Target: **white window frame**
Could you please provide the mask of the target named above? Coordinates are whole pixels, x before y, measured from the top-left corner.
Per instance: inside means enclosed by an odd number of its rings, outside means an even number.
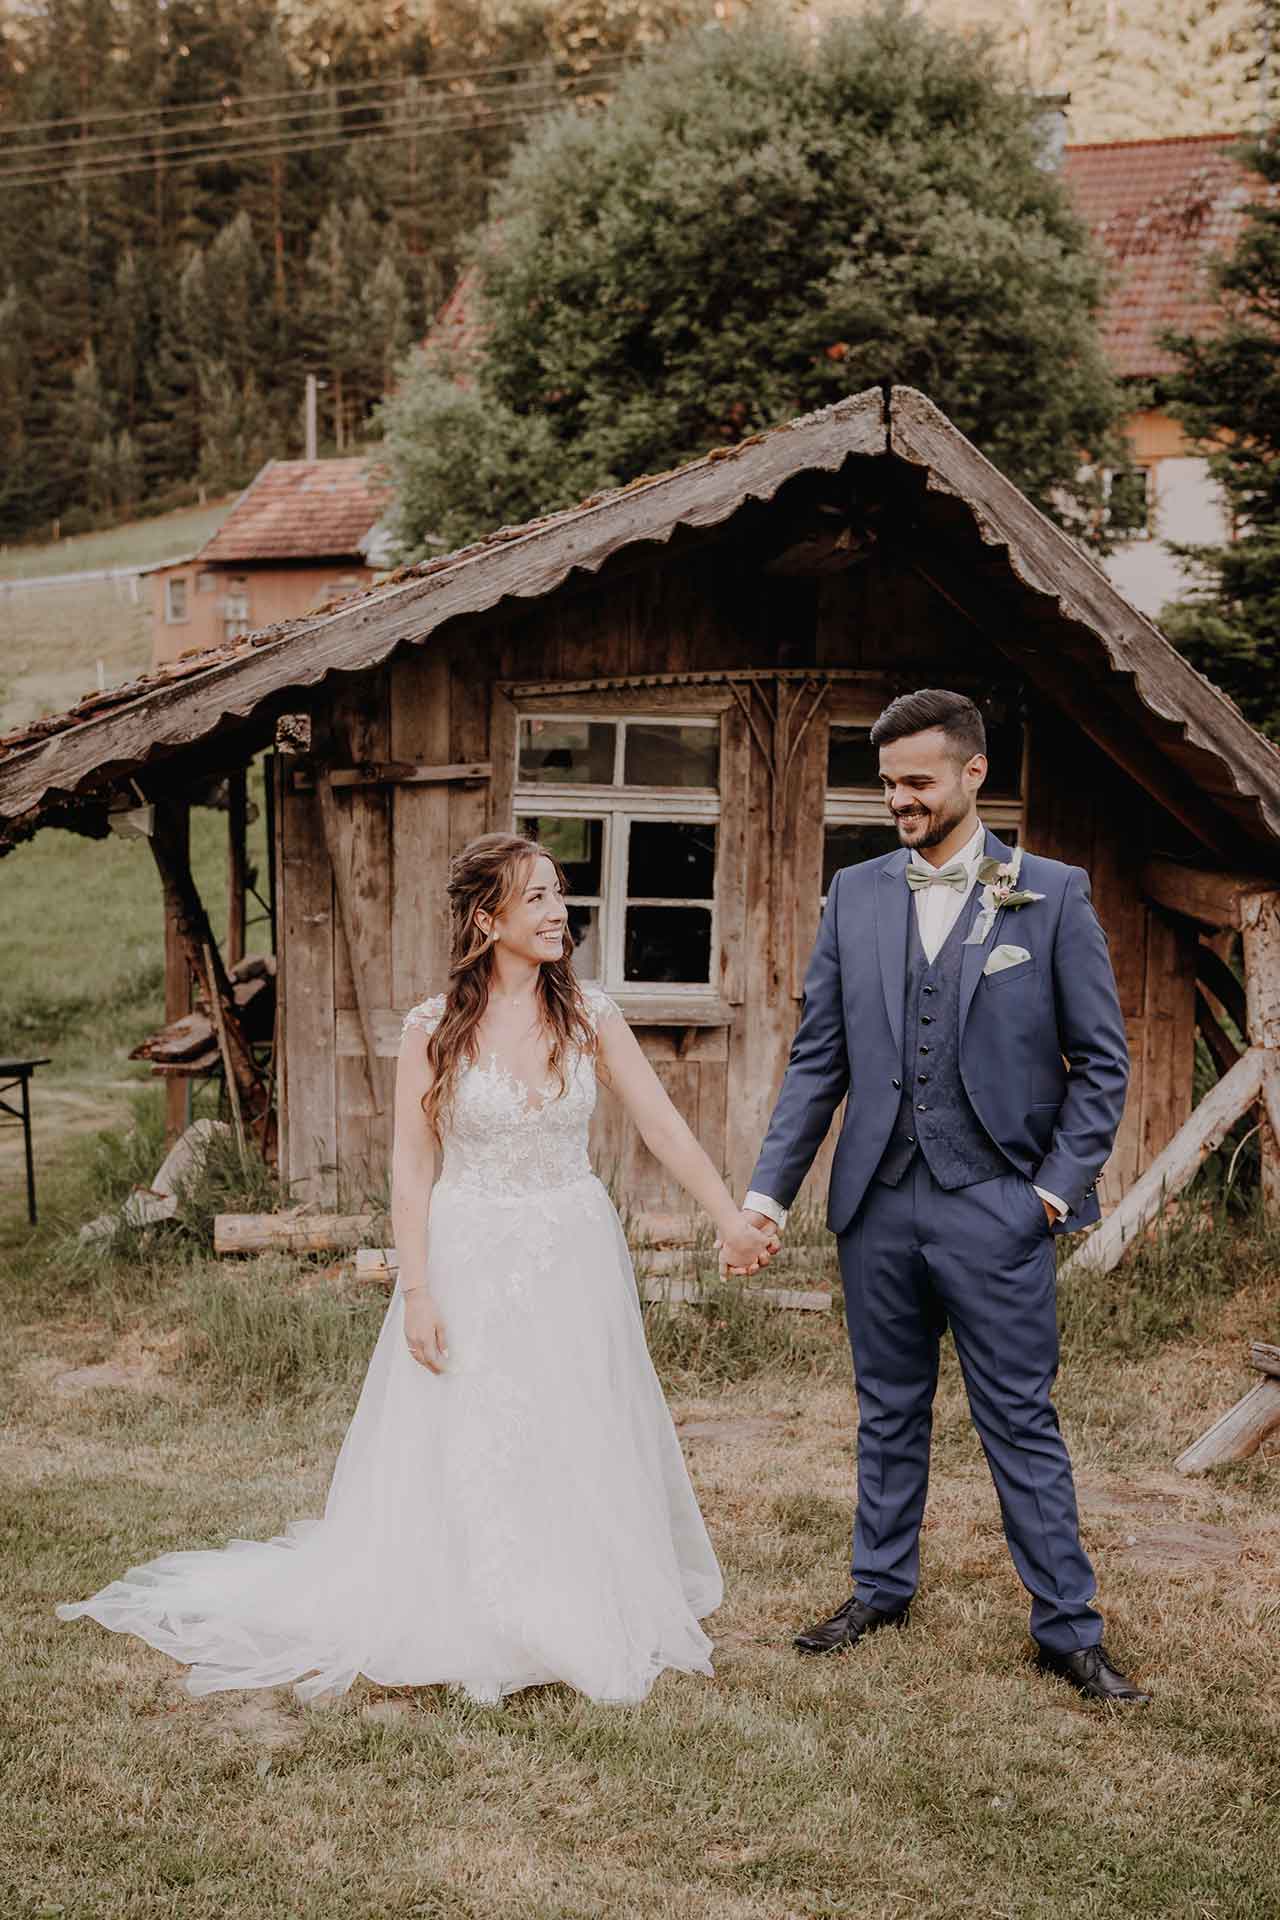
[[[633,724],[707,728],[715,734],[723,768],[723,746],[720,714],[584,706],[575,710],[552,709],[520,710],[517,721],[513,815],[516,820],[528,815],[600,819],[604,825],[600,896],[568,895],[567,905],[597,908],[601,973],[594,982],[618,997],[659,995],[674,1000],[705,1001],[714,992],[719,946],[719,871],[722,794],[715,788],[673,788],[624,784],[626,729]],[[627,896],[628,843],[631,824],[648,822],[688,824],[711,823],[717,827],[716,868],[711,899]],[[631,905],[707,909],[711,915],[707,980],[698,982],[644,981],[624,978],[626,913]],[[610,724],[615,727],[613,781],[609,786],[519,780],[520,737],[525,719],[568,724]]]
[[[191,577],[186,573],[167,576],[165,580],[165,622],[170,625],[179,624],[189,624],[191,617],[190,601],[191,595]],[[176,585],[183,589],[183,611],[175,614],[173,589]]]

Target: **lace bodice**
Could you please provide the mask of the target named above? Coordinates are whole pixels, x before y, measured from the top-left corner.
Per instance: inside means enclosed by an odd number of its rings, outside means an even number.
[[[586,1143],[597,1091],[593,1057],[573,1048],[565,1063],[565,1089],[559,1093],[554,1078],[545,1089],[534,1089],[542,1104],[531,1105],[529,1088],[502,1066],[495,1055],[462,1068],[444,1127],[441,1181],[473,1190],[490,1200],[518,1197],[559,1188],[591,1175]],[[411,1008],[401,1032],[417,1027],[430,1034],[443,1014],[444,995],[435,996]],[[585,987],[584,995],[594,1027],[620,1011],[601,989]]]

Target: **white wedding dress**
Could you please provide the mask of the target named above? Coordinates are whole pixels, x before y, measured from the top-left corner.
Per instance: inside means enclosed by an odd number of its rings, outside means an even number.
[[[562,1095],[547,1087],[540,1104],[493,1059],[461,1070],[430,1215],[428,1279],[444,1316],[449,1354],[447,1372],[433,1376],[407,1352],[400,1291],[392,1297],[332,1479],[322,1520],[299,1520],[271,1541],[231,1540],[223,1549],[172,1552],[131,1570],[88,1600],[56,1607],[64,1620],[87,1615],[114,1631],[133,1633],[185,1664],[191,1694],[292,1683],[302,1700],[346,1690],[360,1673],[380,1685],[452,1684],[485,1703],[532,1684],[563,1680],[598,1702],[640,1702],[664,1668],[710,1673],[711,1644],[698,1623],[721,1603],[722,1581],[647,1347],[629,1252],[613,1204],[587,1161],[587,1132],[597,1093],[592,1057],[573,1050]],[[412,1009],[404,1024],[431,1028],[444,1006],[441,998]],[[586,991],[593,1022],[618,1013],[605,994]]]

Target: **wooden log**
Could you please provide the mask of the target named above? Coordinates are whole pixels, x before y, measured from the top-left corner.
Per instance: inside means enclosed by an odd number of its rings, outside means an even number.
[[[421,785],[456,784],[480,786],[492,779],[492,765],[490,761],[478,760],[434,766],[404,761],[363,763],[352,767],[336,767],[329,769],[328,776],[331,785],[336,788],[372,785]]]
[[[1262,1342],[1252,1342],[1250,1349],[1250,1365],[1255,1369],[1274,1377],[1280,1377],[1280,1346]]]
[[[1262,1202],[1268,1211],[1280,1211],[1280,1092],[1274,1074],[1280,1042],[1280,893],[1273,891],[1251,895],[1242,902],[1242,954],[1245,979],[1247,1035],[1252,1045],[1267,1049],[1269,1057],[1263,1080],[1263,1104],[1259,1127]]]
[[[260,1214],[218,1214],[214,1223],[214,1249],[218,1254],[249,1254],[269,1251],[322,1252],[355,1247],[375,1230],[377,1216],[370,1214],[348,1215],[292,1212]]]
[[[1184,1474],[1201,1473],[1217,1465],[1247,1458],[1257,1451],[1263,1440],[1280,1426],[1280,1379],[1267,1378],[1257,1384],[1175,1460],[1174,1469]]]
[[[1211,929],[1240,928],[1244,925],[1245,902],[1252,897],[1269,891],[1274,884],[1260,876],[1217,872],[1184,866],[1168,859],[1153,859],[1143,868],[1142,889],[1147,899],[1166,910],[1190,918]]]
[[[1261,1048],[1250,1048],[1195,1108],[1187,1121],[1118,1205],[1062,1270],[1064,1279],[1080,1268],[1111,1271],[1131,1244],[1188,1183],[1208,1155],[1218,1147],[1241,1114],[1256,1101],[1260,1092],[1266,1056]]]

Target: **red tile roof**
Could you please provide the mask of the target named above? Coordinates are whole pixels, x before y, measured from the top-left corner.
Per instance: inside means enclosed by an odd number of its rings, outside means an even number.
[[[227,519],[197,556],[201,562],[243,562],[276,559],[320,559],[357,555],[391,498],[386,484],[371,479],[365,458],[269,461],[239,498]]]
[[[1213,260],[1230,250],[1243,226],[1248,205],[1275,193],[1239,159],[1240,135],[1199,136],[1066,147],[1063,177],[1078,210],[1118,274],[1103,319],[1104,347],[1113,372],[1121,376],[1153,376],[1173,370],[1178,362],[1159,342],[1165,328],[1202,337],[1215,331],[1221,319],[1206,269]]]

